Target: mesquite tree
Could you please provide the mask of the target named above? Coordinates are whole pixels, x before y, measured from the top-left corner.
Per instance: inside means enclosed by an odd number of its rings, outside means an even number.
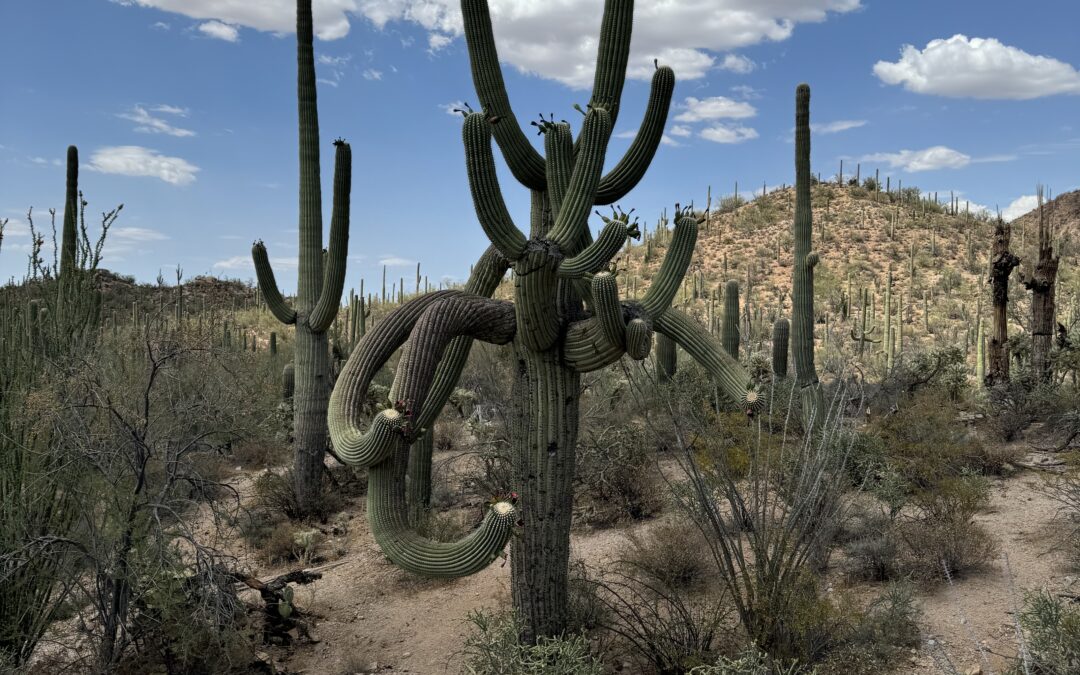
[[[799,84],[796,91],[795,158],[796,175],[794,219],[793,223],[794,249],[792,284],[792,301],[791,342],[797,382],[800,389],[801,410],[804,429],[809,433],[816,417],[824,414],[823,394],[814,363],[814,268],[819,260],[819,254],[810,249],[813,230],[811,203],[810,126],[809,115],[810,87],[806,84]]]
[[[1038,259],[1030,275],[1021,274],[1021,281],[1032,294],[1032,369],[1036,377],[1043,382],[1049,382],[1052,377],[1052,369],[1049,354],[1055,326],[1055,295],[1056,279],[1060,258],[1054,255],[1050,225],[1044,213],[1044,197],[1043,188],[1040,184],[1037,189],[1038,209]]]
[[[301,513],[313,513],[318,502],[327,440],[327,410],[331,381],[327,331],[333,323],[340,305],[344,283],[348,243],[351,178],[351,148],[346,142],[336,141],[333,199],[329,246],[324,259],[318,123],[311,0],[297,0],[298,99],[300,175],[299,198],[299,268],[295,307],[289,306],[278,289],[263,241],[254,242],[252,253],[259,285],[268,308],[281,323],[295,326],[294,463],[294,488]]]
[[[628,237],[639,233],[627,214],[616,211],[593,242],[587,220],[593,206],[613,203],[632,189],[646,171],[661,139],[675,81],[671,68],[657,67],[644,120],[627,153],[606,176],[602,172],[608,141],[618,113],[631,37],[633,3],[627,0],[605,2],[593,92],[576,142],[567,123],[544,119],[535,124],[544,135],[544,156],[531,146],[511,109],[502,78],[486,0],[462,0],[462,10],[473,75],[483,112],[466,112],[463,133],[467,172],[477,217],[491,243],[463,290],[438,291],[417,297],[391,313],[358,344],[337,381],[330,403],[329,425],[335,454],[347,463],[369,467],[368,517],[373,534],[386,556],[402,568],[421,575],[449,577],[467,575],[486,567],[504,548],[516,526],[520,527],[511,551],[513,603],[523,620],[525,641],[560,632],[566,624],[569,540],[582,373],[609,366],[626,354],[639,361],[649,354],[653,331],[668,336],[715,375],[721,391],[744,406],[760,401],[747,373],[705,328],[670,306],[691,261],[698,225],[690,210],[679,210],[665,260],[640,301],[620,301],[615,275],[605,271]],[[495,500],[479,528],[461,540],[444,544],[423,537],[410,525],[407,482],[411,445],[433,424],[463,368],[473,339],[511,347],[515,357],[511,428],[514,493]],[[532,191],[529,235],[515,225],[505,206],[496,176],[491,137],[495,137],[516,179]],[[388,406],[364,427],[363,406],[372,377],[402,345]],[[489,298],[510,267],[514,270],[514,303]]]

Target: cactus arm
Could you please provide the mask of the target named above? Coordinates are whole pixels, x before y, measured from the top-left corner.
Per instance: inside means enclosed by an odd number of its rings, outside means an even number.
[[[546,184],[544,160],[527,139],[520,126],[510,104],[498,59],[487,0],[462,0],[461,9],[473,80],[484,113],[489,117],[497,117],[503,122],[494,129],[494,135],[514,177],[527,188],[534,190],[545,190]]]
[[[641,304],[647,314],[655,319],[667,310],[679,289],[691,261],[697,236],[697,223],[692,217],[677,218],[669,247],[659,270],[642,299]]]
[[[521,257],[526,245],[526,238],[515,225],[507,209],[499,186],[491,144],[491,124],[482,113],[470,113],[466,118],[463,130],[467,172],[477,218],[489,239],[505,258],[513,262]]]
[[[348,246],[351,181],[351,147],[343,141],[336,142],[333,201],[329,243],[326,268],[324,272],[323,286],[317,303],[308,320],[309,325],[314,332],[324,332],[331,326],[340,307],[345,278]]]
[[[284,324],[291,325],[296,322],[296,311],[289,306],[282,296],[277,286],[273,270],[269,260],[265,246],[261,240],[254,243],[252,249],[252,256],[256,272],[259,287],[268,308],[275,317]]]
[[[606,0],[602,19],[592,94],[590,103],[592,107],[604,107],[609,110],[613,125],[618,114],[618,109],[624,84],[632,35],[634,4],[633,0]]]
[[[580,137],[581,143],[567,191],[554,225],[548,237],[565,251],[578,242],[581,232],[586,226],[588,215],[592,207],[603,166],[606,149],[611,130],[611,117],[604,108],[592,108],[587,112]]]
[[[599,321],[605,338],[620,349],[625,348],[625,335],[626,325],[620,303],[617,280],[613,274],[606,272],[601,272],[593,277],[591,284],[595,316]]]
[[[680,310],[669,309],[655,320],[655,329],[673,340],[679,345],[710,373],[726,396],[737,403],[752,408],[760,407],[762,400],[746,370],[724,350],[720,342],[703,327]]]
[[[405,343],[413,326],[427,308],[440,300],[460,295],[460,291],[446,290],[423,295],[406,303],[394,311],[365,335],[353,351],[338,378],[330,398],[328,413],[328,425],[335,455],[342,460],[351,453],[361,453],[365,456],[385,456],[386,445],[392,445],[384,439],[382,447],[377,453],[368,448],[377,440],[370,430],[366,433],[360,430],[361,412],[366,400],[368,388],[373,377],[399,347]]]
[[[323,250],[322,209],[318,111],[313,42],[312,0],[298,0],[297,5],[297,90],[299,133],[299,267],[297,293],[297,309],[309,314],[316,304],[322,284]]]
[[[675,75],[671,68],[663,66],[654,73],[648,105],[638,131],[624,155],[612,170],[601,179],[595,201],[597,205],[611,204],[621,199],[634,188],[641,179],[649,166],[662,140],[675,83]]]
[[[573,172],[573,143],[569,125],[564,123],[550,124],[545,131],[546,172],[548,188],[547,193],[553,217],[558,217]]]
[[[790,325],[786,318],[780,318],[774,324],[773,330],[772,351],[772,366],[773,372],[777,379],[786,379],[788,372],[788,360]]]
[[[604,228],[597,239],[573,257],[564,259],[558,269],[558,275],[563,278],[579,278],[588,273],[596,272],[604,268],[622,248],[629,234],[626,223],[619,220],[611,220]]]
[[[730,280],[725,284],[724,293],[724,310],[721,337],[721,342],[726,352],[737,360],[740,345],[739,322],[739,285],[737,280]]]
[[[66,181],[66,192],[61,245],[61,252],[59,273],[62,279],[74,273],[77,267],[77,221],[79,210],[78,175],[78,151],[76,146],[72,145],[67,148],[66,168],[67,172]]]
[[[455,577],[474,573],[491,562],[505,548],[515,519],[513,506],[506,502],[495,503],[480,528],[456,543],[438,543],[418,535],[409,524],[405,485],[410,443],[421,430],[411,424],[432,385],[445,348],[460,335],[504,344],[513,338],[516,325],[512,304],[454,291],[445,291],[418,297],[391,314],[362,341],[342,372],[330,402],[330,427],[336,453],[341,458],[364,437],[356,428],[355,420],[359,413],[358,392],[365,393],[370,380],[408,335],[408,340],[398,368],[393,389],[397,408],[385,411],[375,418],[385,420],[376,429],[384,439],[378,461],[369,468],[368,512],[374,537],[389,559],[404,569],[424,576]]]

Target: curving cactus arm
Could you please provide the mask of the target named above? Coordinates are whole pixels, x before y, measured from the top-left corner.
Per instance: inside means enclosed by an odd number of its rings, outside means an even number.
[[[545,134],[545,157],[548,187],[547,196],[553,216],[557,216],[560,210],[567,191],[574,167],[574,143],[569,124],[562,122],[552,123],[538,125]]]
[[[710,373],[726,396],[737,403],[753,410],[761,407],[764,401],[743,367],[725,351],[719,341],[697,322],[681,311],[672,309],[663,313],[655,322],[655,329],[670,338],[680,346]]]
[[[634,138],[623,157],[610,172],[603,176],[598,187],[595,203],[599,205],[611,204],[625,197],[638,183],[649,166],[662,140],[675,83],[674,71],[670,67],[660,66],[653,76],[649,99],[643,119]]]
[[[533,147],[522,130],[510,104],[502,74],[495,43],[487,0],[462,0],[461,8],[474,85],[484,114],[491,118],[498,118],[502,122],[494,128],[494,135],[513,175],[521,184],[533,190],[542,190],[546,188],[545,161]]]
[[[282,323],[288,325],[296,324],[296,310],[289,306],[283,297],[278,288],[272,267],[269,261],[267,251],[263,242],[260,240],[253,243],[252,250],[252,256],[256,273],[258,285],[263,298],[272,314]]]
[[[598,236],[597,240],[586,246],[581,252],[574,256],[563,260],[558,269],[558,276],[565,278],[580,278],[586,274],[600,271],[617,255],[622,248],[630,232],[636,230],[636,224],[631,231],[624,220],[608,220],[608,222]]]
[[[515,225],[507,209],[499,186],[491,143],[491,124],[484,114],[472,113],[466,116],[463,132],[467,173],[477,218],[491,243],[510,261],[518,260],[526,247],[526,238]]]
[[[668,250],[657,274],[651,282],[641,302],[644,311],[651,316],[656,316],[666,311],[677,294],[692,258],[698,230],[696,220],[689,217],[677,217]]]
[[[322,288],[317,302],[308,319],[308,324],[314,332],[323,332],[329,329],[337,315],[340,306],[346,273],[350,215],[351,171],[352,158],[350,145],[339,139],[335,144],[335,165],[332,209],[329,244],[325,258],[326,264],[324,271]]]

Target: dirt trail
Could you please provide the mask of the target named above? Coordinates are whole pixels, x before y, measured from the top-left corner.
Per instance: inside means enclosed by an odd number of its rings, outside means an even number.
[[[296,589],[298,604],[315,615],[317,643],[272,652],[278,666],[293,672],[336,675],[373,672],[436,675],[461,672],[463,637],[468,633],[467,614],[477,608],[502,609],[510,606],[510,565],[495,564],[473,577],[446,581],[417,579],[389,564],[373,541],[363,511],[363,498],[352,500],[340,520],[346,522],[345,534],[327,539],[323,549],[344,553],[317,583]],[[955,579],[952,584],[923,585],[919,589],[923,636],[937,644],[961,672],[982,662],[983,673],[1002,672],[1006,658],[1016,654],[1017,646],[1012,610],[1024,591],[1044,587],[1057,591],[1080,588],[1080,581],[1065,568],[1060,554],[1053,550],[1055,504],[1037,489],[1041,476],[1031,471],[1009,479],[993,481],[991,508],[977,517],[998,541],[1001,554],[985,568]],[[574,533],[573,554],[593,564],[609,561],[626,542],[626,528]],[[928,649],[923,646],[898,665],[901,673],[941,673]],[[870,596],[880,588],[869,583],[847,587]],[[285,571],[286,567],[256,569],[264,579]],[[654,526],[656,520],[633,527],[635,532]],[[1005,554],[1012,574],[1006,572]]]

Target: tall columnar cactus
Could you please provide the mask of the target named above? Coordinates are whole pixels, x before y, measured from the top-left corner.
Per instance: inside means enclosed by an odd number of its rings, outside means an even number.
[[[331,380],[327,331],[333,323],[341,302],[347,258],[351,180],[351,148],[343,141],[336,141],[333,201],[329,244],[324,263],[319,139],[311,0],[297,0],[298,97],[300,178],[299,195],[299,269],[295,306],[289,306],[278,289],[265,246],[258,240],[252,250],[258,282],[269,309],[281,323],[295,326],[295,358],[296,384],[294,414],[295,453],[293,478],[299,509],[304,513],[311,513],[317,506],[327,443],[327,407]]]
[[[814,362],[814,269],[819,259],[818,253],[810,250],[813,227],[811,205],[810,128],[809,114],[810,90],[808,84],[800,84],[796,90],[795,141],[795,162],[796,174],[794,223],[793,221],[794,249],[792,292],[792,351],[797,381],[801,391],[800,395],[803,426],[809,433],[818,417],[825,413],[823,395]]]
[[[858,343],[858,354],[860,358],[863,356],[866,344],[881,342],[883,339],[873,339],[872,336],[878,329],[877,325],[869,326],[870,316],[873,312],[868,310],[868,298],[869,294],[866,289],[862,289],[861,294],[861,303],[860,322],[861,326],[857,329],[853,325],[851,329],[851,337]]]
[[[60,267],[60,278],[67,278],[74,273],[78,266],[77,255],[78,248],[77,223],[79,209],[78,172],[78,151],[76,146],[72,145],[67,148],[66,169],[67,170],[65,204],[61,242]]]
[[[697,221],[687,209],[678,211],[662,265],[640,301],[621,301],[615,276],[605,271],[628,237],[639,233],[627,214],[615,213],[593,242],[587,220],[595,205],[613,203],[629,192],[644,174],[661,140],[675,80],[671,68],[657,67],[644,120],[626,155],[605,176],[602,172],[608,142],[617,117],[629,51],[633,14],[631,0],[606,0],[593,91],[576,142],[567,123],[541,119],[536,125],[544,135],[544,156],[534,149],[517,121],[504,87],[486,0],[462,0],[462,13],[474,80],[483,111],[466,113],[463,132],[467,173],[477,217],[491,243],[464,288],[423,294],[391,312],[357,344],[331,395],[329,422],[334,452],[346,463],[369,467],[368,515],[373,535],[389,560],[420,575],[452,577],[475,573],[500,554],[518,523],[511,556],[513,602],[523,620],[525,640],[563,631],[567,617],[568,559],[581,374],[605,367],[627,354],[638,361],[649,355],[654,330],[671,338],[713,374],[721,391],[743,405],[756,405],[759,399],[747,372],[725,353],[708,331],[671,305],[687,271],[697,236]],[[424,538],[410,525],[406,483],[412,443],[430,428],[454,388],[474,339],[512,348],[515,359],[511,430],[513,472],[518,503],[509,495],[495,501],[479,528],[460,541],[444,543]],[[514,223],[504,203],[495,167],[491,138],[497,142],[513,176],[531,190],[530,232],[527,236]],[[363,427],[363,404],[373,376],[402,345],[388,407]],[[514,302],[490,299],[507,269],[513,268]]]
[[[774,322],[773,330],[772,349],[772,364],[773,372],[776,378],[781,380],[786,378],[788,374],[788,360],[790,325],[786,318],[780,318]]]
[[[740,334],[739,321],[740,317],[739,306],[739,283],[733,279],[725,283],[724,294],[724,309],[721,336],[721,342],[724,349],[732,358],[739,359]]]
[[[891,337],[892,333],[892,293],[893,277],[891,267],[887,271],[887,278],[884,291],[884,307],[883,312],[884,322],[883,333],[885,340],[883,343],[883,353],[885,354],[887,361],[891,361],[894,344]]]

